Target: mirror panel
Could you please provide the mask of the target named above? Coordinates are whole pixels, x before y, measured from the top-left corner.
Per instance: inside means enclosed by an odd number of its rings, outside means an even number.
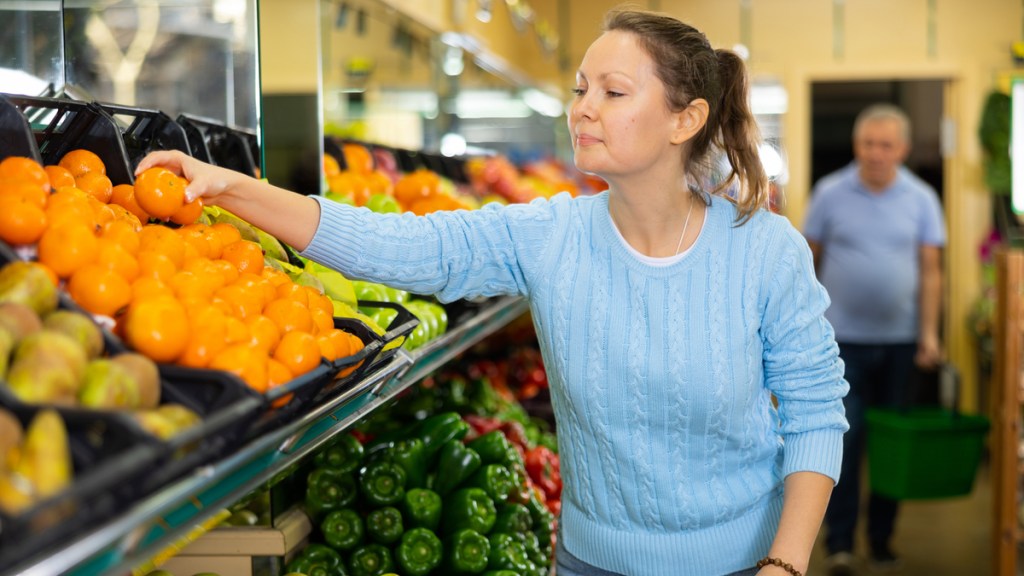
[[[0,92],[37,96],[64,85],[63,48],[63,20],[60,0],[0,0]]]
[[[64,0],[63,5],[66,92],[76,97],[131,106],[161,110],[173,118],[182,113],[213,119],[251,130],[257,129],[259,111],[259,86],[256,29],[256,0],[177,0],[173,1],[125,0],[110,2],[95,0]]]
[[[409,19],[379,0],[324,0],[322,6],[323,38],[324,121],[326,134],[406,149],[442,153],[453,156],[500,153],[517,160],[556,155],[565,125],[563,103],[528,84],[528,79],[483,51],[473,37],[438,32]]]

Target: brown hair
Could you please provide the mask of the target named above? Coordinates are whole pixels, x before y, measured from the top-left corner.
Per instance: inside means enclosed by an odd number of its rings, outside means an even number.
[[[654,61],[657,75],[665,86],[669,108],[676,111],[684,109],[693,99],[702,98],[708,102],[709,114],[705,128],[691,140],[686,170],[702,180],[712,172],[713,148],[724,150],[732,169],[728,176],[713,192],[721,195],[734,180],[738,180],[740,192],[735,200],[739,210],[739,220],[745,222],[758,210],[768,205],[769,185],[758,152],[760,133],[748,103],[748,82],[744,61],[732,51],[712,48],[705,35],[695,28],[667,15],[644,11],[620,9],[608,12],[604,24],[604,31],[622,31],[634,34],[638,43]]]

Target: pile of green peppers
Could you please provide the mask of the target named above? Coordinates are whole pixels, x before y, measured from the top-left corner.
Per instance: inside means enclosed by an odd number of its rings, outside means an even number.
[[[522,455],[498,429],[465,442],[470,426],[457,412],[432,415],[406,428],[381,435],[364,446],[350,434],[342,434],[314,457],[315,468],[309,473],[304,508],[319,528],[315,542],[297,555],[288,565],[286,570],[314,576],[373,576],[395,573],[405,576],[445,575],[538,576],[549,574],[552,557],[554,517],[526,481],[527,474]]]

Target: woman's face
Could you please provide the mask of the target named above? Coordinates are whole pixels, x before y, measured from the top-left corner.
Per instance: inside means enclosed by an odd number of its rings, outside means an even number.
[[[637,43],[633,34],[620,31],[611,31],[602,35],[589,47],[577,72],[576,95],[570,107],[568,119],[576,166],[581,170],[608,179],[642,173],[663,162],[681,163],[679,148],[669,142],[677,125],[678,114],[673,114],[668,108],[664,85],[656,75],[654,61]]]

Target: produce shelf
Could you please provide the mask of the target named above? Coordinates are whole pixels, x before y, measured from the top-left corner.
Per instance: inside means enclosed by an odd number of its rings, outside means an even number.
[[[43,575],[66,574],[78,576],[112,574],[122,575],[169,547],[255,489],[272,484],[277,476],[302,460],[329,440],[477,342],[527,311],[527,301],[518,297],[494,298],[482,306],[477,314],[439,338],[411,353],[401,349],[380,369],[373,372],[360,384],[331,399],[295,420],[255,438],[238,450],[202,467],[138,502],[114,518],[66,541],[60,548],[47,551],[13,567],[7,574]]]

